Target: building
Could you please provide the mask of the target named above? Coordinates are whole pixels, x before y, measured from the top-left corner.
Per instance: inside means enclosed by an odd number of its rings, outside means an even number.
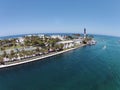
[[[82,44],[83,40],[82,38],[78,38],[80,39],[75,39],[73,40],[75,45],[79,45]]]
[[[66,40],[68,41],[61,41],[56,44],[63,44],[64,45],[63,48],[64,49],[70,48],[74,46],[74,41],[70,40]]]
[[[56,38],[61,39],[59,40],[64,40],[64,36],[58,35],[51,35],[50,37],[55,39]]]
[[[19,37],[18,40],[21,44],[24,44],[24,38],[23,37]]]

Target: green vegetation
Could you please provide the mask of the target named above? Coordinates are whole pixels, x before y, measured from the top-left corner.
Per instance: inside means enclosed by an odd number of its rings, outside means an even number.
[[[4,64],[3,58],[4,57],[0,56],[0,64]]]
[[[10,60],[8,61],[13,61],[18,59],[19,57],[24,59],[24,58],[28,57],[32,57],[33,55],[37,56],[35,55],[40,55],[49,53],[50,52],[59,51],[63,49],[63,45],[61,43],[60,45],[56,44],[57,42],[61,41],[60,39],[56,38],[50,38],[49,36],[49,38],[45,36],[44,38],[40,38],[39,36],[27,36],[23,37],[24,41],[22,42],[20,42],[18,38],[12,39],[10,39],[0,40],[0,49],[3,53],[4,54],[0,55],[0,64],[3,64],[3,58],[7,58]]]
[[[48,54],[54,52],[63,51],[61,50],[66,49],[74,47],[75,46],[71,46],[67,48],[64,48],[64,47],[66,44],[56,44],[61,41],[59,38],[52,38],[48,36],[46,36],[42,37],[42,38],[36,35],[37,36],[33,36],[33,35],[31,36],[26,36],[22,37],[22,40],[18,38],[10,39],[0,40],[0,50],[2,54],[0,54],[0,64],[4,64],[4,59],[6,59],[6,61],[11,61],[24,59],[36,56],[39,56]],[[68,41],[68,42],[75,39],[78,39],[79,41],[80,34],[75,34],[67,36],[66,35],[65,41],[69,40]],[[82,39],[83,43],[86,44],[88,44],[86,43],[94,38],[92,35],[88,36],[87,34],[86,38]],[[67,42],[68,46],[69,44]]]
[[[74,39],[72,36],[67,36],[66,39],[69,40]]]

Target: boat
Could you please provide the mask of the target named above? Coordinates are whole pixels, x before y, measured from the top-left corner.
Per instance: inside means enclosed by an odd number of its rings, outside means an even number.
[[[92,40],[87,43],[90,45],[95,45],[97,42],[94,40]]]

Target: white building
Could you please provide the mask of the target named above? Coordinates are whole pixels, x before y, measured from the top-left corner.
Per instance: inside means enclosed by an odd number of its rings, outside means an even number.
[[[79,45],[82,44],[83,40],[82,38],[78,38],[80,39],[75,39],[73,40],[75,45]]]
[[[65,49],[70,48],[74,46],[74,41],[70,40],[66,40],[68,41],[61,41],[56,44],[63,44],[64,45],[63,49]]]
[[[19,41],[22,43],[24,43],[24,38],[22,37],[23,38],[19,38]]]
[[[42,34],[37,35],[41,38],[45,38],[45,36],[46,35]]]
[[[55,38],[53,39],[58,38],[61,40],[64,40],[64,37],[60,35],[51,35],[51,38]]]
[[[20,37],[16,40],[18,44],[18,42],[19,42],[23,44],[24,44],[24,38],[22,37]]]

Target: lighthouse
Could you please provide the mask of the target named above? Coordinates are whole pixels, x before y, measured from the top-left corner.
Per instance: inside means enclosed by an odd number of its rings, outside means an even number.
[[[86,38],[86,28],[84,28],[84,38]]]

